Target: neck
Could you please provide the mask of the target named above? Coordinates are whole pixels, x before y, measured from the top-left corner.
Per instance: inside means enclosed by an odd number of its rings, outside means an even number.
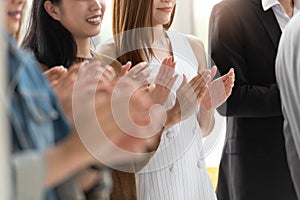
[[[154,56],[160,61],[161,61],[166,57],[172,55],[171,50],[171,45],[168,37],[162,26],[160,27],[155,27],[153,30],[154,40],[152,45],[154,53]]]
[[[165,32],[162,26],[157,27],[159,26],[155,27],[153,27],[153,32],[155,40],[162,38],[166,38],[167,37]]]
[[[293,10],[294,4],[293,0],[278,0],[281,5],[286,13],[290,18],[293,16]]]
[[[92,57],[91,56],[90,51],[90,38],[85,38],[83,39],[75,39],[77,47],[77,57],[88,58]]]

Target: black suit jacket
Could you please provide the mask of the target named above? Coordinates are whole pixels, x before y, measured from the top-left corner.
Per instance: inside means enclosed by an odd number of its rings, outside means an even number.
[[[209,47],[210,55],[222,74],[226,74],[231,67],[235,68],[236,79],[232,94],[226,103],[218,109],[221,114],[228,117],[227,122],[226,141],[221,160],[217,193],[219,200],[292,200],[296,199],[286,160],[283,131],[283,119],[281,111],[280,98],[275,78],[275,60],[281,31],[272,9],[264,12],[260,0],[224,0],[213,8],[210,21],[210,32]]]

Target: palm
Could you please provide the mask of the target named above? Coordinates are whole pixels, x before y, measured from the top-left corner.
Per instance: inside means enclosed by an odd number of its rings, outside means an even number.
[[[208,84],[208,91],[202,101],[202,105],[204,105],[207,110],[215,109],[219,106],[224,103],[231,94],[234,83],[234,71],[230,70],[228,73],[219,78],[215,80],[214,80]]]
[[[178,76],[179,75],[174,76],[175,70],[174,70],[176,63],[172,61],[173,57],[171,56],[164,59],[161,66],[158,74],[155,79],[155,88],[149,93],[150,97],[154,103],[163,105],[167,99],[170,93],[171,89],[175,82]]]

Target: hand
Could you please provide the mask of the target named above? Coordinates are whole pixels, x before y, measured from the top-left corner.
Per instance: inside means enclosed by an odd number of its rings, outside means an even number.
[[[107,68],[100,67],[100,62],[94,62],[90,64],[87,62],[82,63],[71,66],[67,74],[62,77],[56,81],[56,83],[52,86],[62,106],[64,113],[71,123],[73,123],[73,113],[72,109],[73,103],[73,98],[74,94],[81,96],[81,106],[86,102],[88,102],[87,97],[92,99],[96,89],[98,88],[99,90],[104,89],[96,86],[103,85],[98,83],[107,82],[114,78],[115,73],[111,67],[105,67]],[[76,82],[76,88],[74,87]],[[73,91],[76,90],[76,92]]]
[[[112,68],[114,67],[112,67],[108,65],[109,66],[104,67],[106,68],[104,69],[100,79],[100,84],[111,83],[112,83],[117,80],[117,75],[114,69]]]
[[[170,121],[171,125],[167,125],[167,127],[186,119],[192,115],[196,110],[199,104],[202,100],[206,94],[207,90],[208,87],[206,83],[210,78],[210,72],[206,71],[205,72],[196,76],[188,83],[187,80],[186,76],[184,75],[183,81],[179,89],[177,90],[176,95],[176,100],[175,104],[168,112],[168,121]]]
[[[129,128],[131,129],[137,125],[143,125],[148,124],[151,120],[148,115],[149,107],[146,110],[138,107],[142,102],[134,102],[140,99],[144,99],[142,100],[148,103],[145,104],[153,104],[147,93],[143,88],[151,82],[150,75],[151,71],[147,63],[140,63],[132,68],[130,71],[120,78],[116,85],[113,92],[112,97],[113,110],[116,116],[116,121],[121,123],[119,126],[125,129]],[[134,130],[127,130],[129,133]]]
[[[231,69],[230,69],[228,73],[219,78],[208,83],[208,91],[201,103],[205,108],[207,110],[215,109],[216,108],[225,102],[230,95],[231,95],[234,84],[235,76],[233,68]],[[212,69],[212,79],[215,75],[217,70],[215,66]]]
[[[170,56],[164,59],[161,66],[158,74],[155,79],[154,84],[154,88],[150,89],[148,94],[154,103],[163,105],[168,98],[168,97],[173,86],[175,82],[178,77],[177,73],[174,77],[176,62],[173,62],[173,58],[174,57]]]
[[[76,79],[77,73],[80,67],[80,65],[79,64],[71,67],[69,71],[65,70],[61,70],[61,72],[56,73],[58,69],[52,68],[55,70],[49,70],[47,74],[51,76],[48,77],[52,80],[51,85],[59,100],[61,104],[63,111],[65,115],[69,120],[71,122],[73,121],[72,112],[72,95],[74,83]],[[60,77],[58,78],[57,74],[60,74]],[[56,79],[51,79],[55,77]]]
[[[50,83],[50,85],[55,85],[59,79],[63,77],[67,74],[68,70],[62,66],[56,66],[44,72],[44,74]]]
[[[75,124],[78,132],[83,143],[95,157],[105,163],[115,163],[127,161],[136,157],[131,152],[140,153],[144,152],[154,144],[153,138],[140,138],[146,136],[146,133],[151,132],[151,128],[149,129],[145,128],[141,130],[133,121],[132,118],[139,123],[148,120],[150,109],[153,104],[150,98],[137,88],[149,83],[148,79],[150,72],[147,63],[141,63],[133,68],[116,83],[114,87],[109,87],[109,85],[99,84],[101,86],[94,86],[93,92],[83,93],[81,90],[82,83],[75,84],[73,105]],[[161,125],[161,116],[155,116],[153,123]],[[79,80],[83,78],[78,78],[78,81],[85,82],[86,80]],[[152,123],[148,126],[153,127]],[[86,73],[80,74],[80,76]],[[79,86],[79,91],[77,86]]]

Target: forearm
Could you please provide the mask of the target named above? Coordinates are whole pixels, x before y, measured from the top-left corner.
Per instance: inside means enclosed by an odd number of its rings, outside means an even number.
[[[93,163],[93,159],[79,140],[78,137],[72,135],[65,141],[51,148],[45,152],[46,164],[46,176],[44,181],[45,187],[53,187],[57,185],[69,177],[75,174],[79,171]]]
[[[212,109],[208,110],[204,107],[206,106],[200,106],[199,112],[198,115],[198,122],[202,132],[202,137],[204,137],[208,136],[213,129],[215,122],[214,114],[215,110],[216,109]]]
[[[280,98],[278,89],[277,84],[273,84],[269,86],[247,85],[249,84],[238,85],[238,82],[233,89],[232,95],[228,98],[227,102],[218,108],[219,113],[224,116],[233,117],[245,117],[249,118],[256,117],[274,117],[282,115]]]

